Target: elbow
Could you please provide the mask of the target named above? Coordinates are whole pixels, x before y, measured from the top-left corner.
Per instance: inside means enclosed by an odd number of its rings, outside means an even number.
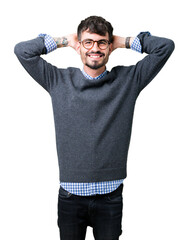
[[[169,39],[167,39],[167,50],[170,55],[171,55],[175,48],[175,44],[173,40]]]
[[[22,55],[23,51],[23,48],[21,43],[19,43],[15,45],[14,50],[15,55],[18,56]]]

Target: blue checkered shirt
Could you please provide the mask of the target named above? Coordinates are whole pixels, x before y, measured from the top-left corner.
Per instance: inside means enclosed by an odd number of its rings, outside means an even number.
[[[73,194],[83,196],[89,196],[99,194],[106,194],[116,190],[123,182],[124,178],[119,180],[109,181],[98,182],[82,183],[62,182],[59,185],[67,191]],[[53,51],[57,48],[57,45],[53,38],[49,35],[45,34],[39,34],[38,37],[43,37],[44,39],[44,43],[46,48],[46,52],[47,54]],[[140,53],[142,53],[142,49],[139,38],[137,36],[132,43],[131,45],[131,49],[136,51]],[[82,71],[83,75],[88,79],[93,80],[100,79],[104,77],[107,73],[107,69],[100,75],[94,78],[93,78],[87,74],[83,69]]]

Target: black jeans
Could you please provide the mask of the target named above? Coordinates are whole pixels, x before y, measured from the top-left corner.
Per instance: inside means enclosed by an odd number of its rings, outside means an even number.
[[[122,211],[123,207],[122,196],[123,184],[121,184],[118,189],[111,193],[107,194],[91,196],[80,196],[74,195],[66,191],[60,186],[58,201],[58,224],[60,232],[60,240],[85,240],[87,226],[91,226],[93,229],[93,233],[95,240],[118,240],[122,232]]]

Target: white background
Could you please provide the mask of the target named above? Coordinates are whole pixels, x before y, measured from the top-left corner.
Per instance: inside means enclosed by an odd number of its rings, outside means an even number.
[[[13,239],[26,240],[50,240],[60,239],[57,224],[57,197],[59,185],[58,172],[58,164],[56,152],[54,125],[51,103],[48,93],[33,80],[21,66],[13,52],[16,43],[34,38],[40,33],[47,33],[53,36],[61,36],[76,32],[77,27],[81,20],[91,15],[99,15],[111,22],[114,28],[114,34],[124,36],[135,36],[142,31],[149,31],[154,35],[173,39],[176,46],[175,51],[165,66],[155,79],[141,93],[136,104],[131,141],[128,160],[128,176],[124,183],[123,233],[119,240],[146,240],[189,239],[189,160],[188,143],[189,137],[188,119],[189,88],[188,59],[189,54],[188,45],[188,2],[183,0],[178,1],[164,0],[154,1],[148,0],[118,1],[104,1],[100,0],[92,1],[34,1],[16,0],[1,3],[1,20],[1,80],[0,109],[1,113],[0,136],[0,239],[7,240]],[[60,67],[74,66],[78,67],[82,66],[79,55],[71,48],[58,50],[45,56],[46,60]],[[107,67],[109,71],[115,65],[129,65],[134,64],[145,56],[129,50],[119,49],[112,53]],[[92,239],[92,229],[88,228],[86,239]]]

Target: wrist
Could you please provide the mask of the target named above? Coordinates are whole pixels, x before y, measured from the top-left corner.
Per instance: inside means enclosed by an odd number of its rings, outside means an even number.
[[[125,42],[125,47],[128,49],[130,49],[133,41],[135,39],[132,37],[126,37]]]
[[[131,49],[131,46],[135,38],[136,37],[130,37],[130,43],[129,41],[130,47]]]
[[[57,45],[57,48],[66,47],[68,46],[68,39],[65,37],[55,37],[53,38]]]

